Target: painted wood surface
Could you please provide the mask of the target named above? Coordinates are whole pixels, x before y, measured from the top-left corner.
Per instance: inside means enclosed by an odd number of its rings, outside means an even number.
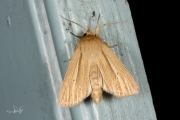
[[[140,52],[128,3],[126,0],[65,0],[16,0],[0,0],[0,82],[0,120],[33,120],[95,120],[156,120],[156,116],[153,105],[151,95]],[[58,92],[69,63],[70,62],[63,62],[71,57],[74,51],[75,46],[77,42],[74,36],[69,33],[70,31],[78,35],[83,35],[84,32],[81,28],[62,19],[59,15],[63,16],[82,25],[94,31],[97,20],[98,14],[101,14],[99,25],[115,22],[127,21],[121,24],[117,24],[105,27],[100,29],[100,37],[111,46],[116,45],[112,50],[128,69],[138,83],[140,91],[139,95],[132,96],[120,99],[108,94],[104,94],[102,101],[97,105],[89,98],[77,106],[70,108],[65,108],[58,106],[57,100]],[[12,110],[15,108],[16,112]]]

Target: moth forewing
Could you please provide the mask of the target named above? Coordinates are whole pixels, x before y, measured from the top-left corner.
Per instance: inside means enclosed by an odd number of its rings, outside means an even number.
[[[121,92],[119,93],[123,93],[116,96],[120,97],[128,96],[130,95],[137,94],[139,93],[138,86],[136,82],[132,76],[129,72],[121,62],[111,50],[105,45],[103,45],[102,48],[103,52],[105,55],[107,59],[110,64],[112,69],[116,75],[116,76],[121,87]],[[118,89],[117,90],[118,92]]]
[[[86,59],[82,59],[81,52],[80,48],[78,46],[75,51],[75,52],[72,57],[65,76],[60,90],[58,98],[58,102],[60,106],[68,106],[70,107],[76,105],[82,101],[84,99],[91,93],[91,89],[89,85],[89,78],[88,80],[86,75],[85,72],[89,71],[89,67],[88,62]]]
[[[91,94],[92,99],[95,103],[99,103],[101,101],[102,95],[103,90],[108,92],[118,97],[123,97],[135,94],[138,94],[138,86],[136,82],[129,72],[121,62],[102,39],[98,37],[99,26],[96,26],[95,35],[89,30],[87,30],[85,35],[81,38],[77,36],[76,36],[79,40],[77,46],[73,55],[71,59],[70,64],[66,73],[63,83],[61,87],[60,92],[58,97],[59,105],[71,107],[78,104]],[[81,27],[85,30],[82,26],[72,21],[68,20],[69,21],[74,23],[80,26]],[[97,24],[99,22],[99,18],[98,17],[98,21]]]

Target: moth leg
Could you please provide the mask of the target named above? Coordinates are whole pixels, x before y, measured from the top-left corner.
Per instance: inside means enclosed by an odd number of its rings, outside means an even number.
[[[113,47],[117,46],[117,44],[112,46],[107,46],[110,48],[115,48]]]
[[[77,41],[79,42],[81,38],[80,37],[76,37]]]
[[[117,44],[112,46],[108,46],[108,44],[107,43],[103,41],[104,44],[110,48],[112,48],[116,46],[117,46]]]
[[[63,61],[66,62],[71,61],[71,57],[70,59]],[[74,51],[78,48],[78,45],[76,45]]]
[[[63,62],[67,62],[72,60],[70,59],[66,60]]]

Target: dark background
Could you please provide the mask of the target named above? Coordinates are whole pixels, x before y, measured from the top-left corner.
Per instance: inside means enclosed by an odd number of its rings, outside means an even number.
[[[166,102],[159,100],[162,99],[166,99],[167,95],[163,97],[163,93],[167,91],[168,88],[164,88],[166,89],[165,91],[163,87],[161,90],[162,83],[165,82],[163,76],[169,73],[163,73],[162,70],[166,64],[162,63],[163,57],[162,59],[163,55],[161,54],[165,52],[161,47],[162,44],[158,44],[164,42],[162,37],[159,36],[162,32],[162,30],[160,30],[160,23],[159,23],[161,15],[160,8],[157,6],[153,4],[157,3],[152,1],[136,0],[128,0],[131,11],[132,16],[135,28],[138,41],[144,65],[147,77],[151,92],[154,106],[155,107],[156,115],[158,120],[163,119],[163,115],[161,116],[160,114],[168,103],[164,103]],[[164,33],[163,37],[166,34]],[[164,115],[166,114],[165,112]]]

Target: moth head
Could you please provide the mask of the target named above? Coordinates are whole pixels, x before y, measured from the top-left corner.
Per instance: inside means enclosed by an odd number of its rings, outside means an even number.
[[[95,34],[93,34],[93,32],[88,29],[88,30],[79,24],[70,20],[67,19],[61,16],[62,18],[68,21],[78,25],[79,26],[85,30],[86,32],[83,36],[79,36],[74,34],[75,33],[70,32],[71,34],[79,38],[81,38],[87,35],[96,35],[94,36],[98,35],[99,29],[98,24],[100,16],[100,14],[99,14],[97,23],[95,31]]]
[[[83,35],[83,37],[87,35],[94,35],[90,30],[86,30],[88,31]]]

